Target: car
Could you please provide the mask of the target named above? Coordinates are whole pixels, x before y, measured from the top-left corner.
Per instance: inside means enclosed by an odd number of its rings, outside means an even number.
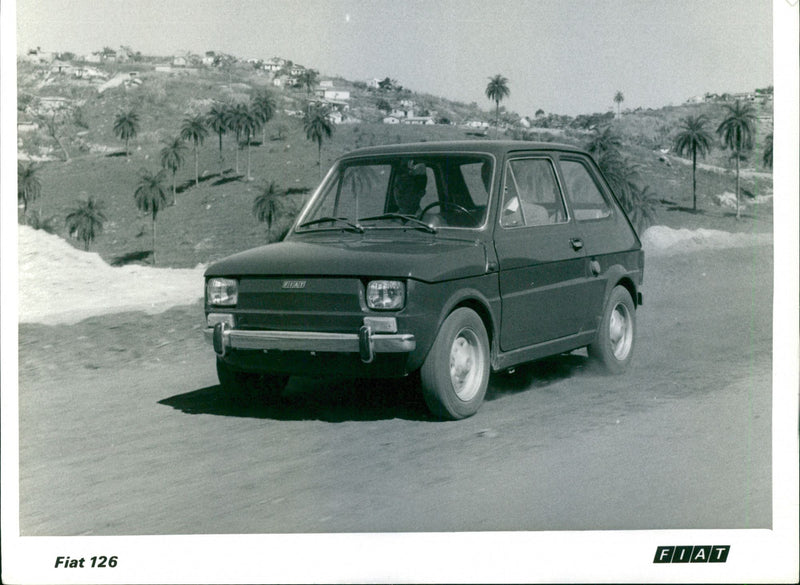
[[[636,337],[636,310],[641,306],[644,255],[639,237],[590,154],[569,145],[518,141],[476,140],[388,145],[354,150],[335,162],[282,241],[238,253],[211,264],[205,272],[206,335],[214,349],[220,387],[230,396],[259,392],[264,400],[276,399],[291,375],[364,378],[416,377],[429,410],[439,418],[455,420],[475,415],[485,399],[490,373],[510,370],[522,363],[583,348],[611,373],[624,373],[632,359]]]

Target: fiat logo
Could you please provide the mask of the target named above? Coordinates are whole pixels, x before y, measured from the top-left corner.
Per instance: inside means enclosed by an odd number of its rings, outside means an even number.
[[[282,286],[283,289],[294,289],[292,290],[304,289],[306,285],[306,281],[302,280],[286,280],[288,281],[283,281]]]

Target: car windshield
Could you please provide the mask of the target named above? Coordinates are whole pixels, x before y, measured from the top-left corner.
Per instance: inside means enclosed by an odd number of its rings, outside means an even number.
[[[493,173],[493,160],[489,155],[471,154],[426,154],[422,155],[398,155],[349,160],[339,163],[320,190],[296,228],[298,232],[325,230],[413,229],[434,232],[441,228],[472,229],[480,228],[485,222]]]

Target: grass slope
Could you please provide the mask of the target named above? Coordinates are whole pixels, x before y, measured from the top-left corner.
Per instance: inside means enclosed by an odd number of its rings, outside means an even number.
[[[52,219],[57,233],[67,238],[63,219],[79,198],[93,196],[105,202],[106,226],[91,248],[112,264],[146,261],[151,248],[151,217],[137,210],[133,196],[141,169],[158,170],[162,141],[178,133],[183,118],[190,113],[206,113],[213,101],[247,100],[257,90],[270,86],[268,78],[243,68],[228,74],[211,68],[194,74],[163,74],[146,64],[116,68],[109,75],[136,69],[142,85],[109,89],[100,93],[89,83],[61,76],[54,79],[33,66],[20,64],[18,84],[22,104],[35,96],[64,96],[81,109],[82,125],[67,124],[62,132],[72,160],[41,163],[42,196],[31,205],[31,210]],[[300,120],[283,112],[302,109],[307,97],[305,90],[274,90],[280,111],[266,127],[267,141],[251,145],[251,181],[246,181],[247,149],[238,150],[239,174],[234,172],[236,153],[233,136],[223,136],[223,161],[219,160],[218,135],[210,133],[199,153],[200,186],[194,186],[194,159],[190,146],[184,165],[177,173],[178,191],[176,204],[158,213],[157,253],[159,266],[192,267],[268,241],[267,228],[252,215],[253,201],[271,181],[281,189],[312,190],[337,156],[359,147],[381,144],[470,138],[470,131],[456,126],[383,125],[376,104],[381,97],[339,79],[336,85],[352,91],[350,115],[361,122],[338,125],[332,138],[323,143],[321,168],[317,166],[317,146],[306,139]],[[661,202],[658,223],[674,227],[706,227],[731,231],[770,231],[772,227],[772,202],[748,206],[742,221],[735,222],[732,211],[718,206],[711,197],[735,189],[735,175],[726,169],[728,153],[716,149],[704,162],[713,168],[698,170],[698,204],[702,212],[695,214],[683,209],[691,206],[691,166],[680,162],[669,153],[664,161],[654,147],[666,143],[682,116],[703,112],[711,118],[714,132],[723,115],[720,105],[674,107],[626,115],[614,122],[623,137],[625,156],[638,165],[641,179]],[[119,111],[135,108],[141,116],[141,132],[131,144],[131,156],[122,156],[123,145],[112,133],[113,118]],[[59,153],[41,131],[20,134],[20,153]],[[533,130],[525,133],[527,138],[585,144],[586,132]],[[462,118],[475,115],[474,106],[447,102],[431,96],[420,96],[419,102]],[[281,197],[282,215],[272,233],[284,231],[306,196],[294,194]],[[772,194],[772,181],[769,172],[744,176],[741,187],[756,195]],[[772,129],[771,111],[761,107],[757,132],[757,146]],[[754,170],[761,157],[758,149],[745,164]]]

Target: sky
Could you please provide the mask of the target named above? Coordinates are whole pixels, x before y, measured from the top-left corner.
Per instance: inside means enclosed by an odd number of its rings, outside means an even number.
[[[773,84],[772,49],[772,2],[761,0],[303,0],[17,0],[17,53],[38,46],[47,51],[69,51],[82,54],[124,44],[146,55],[170,55],[180,52],[221,51],[245,58],[282,57],[318,70],[323,76],[339,75],[351,80],[391,77],[407,88],[493,109],[484,91],[490,77],[499,73],[508,79],[510,95],[502,104],[522,115],[533,115],[539,108],[548,113],[575,115],[610,110],[617,90],[624,94],[623,108],[674,106],[705,92],[741,92]]]

